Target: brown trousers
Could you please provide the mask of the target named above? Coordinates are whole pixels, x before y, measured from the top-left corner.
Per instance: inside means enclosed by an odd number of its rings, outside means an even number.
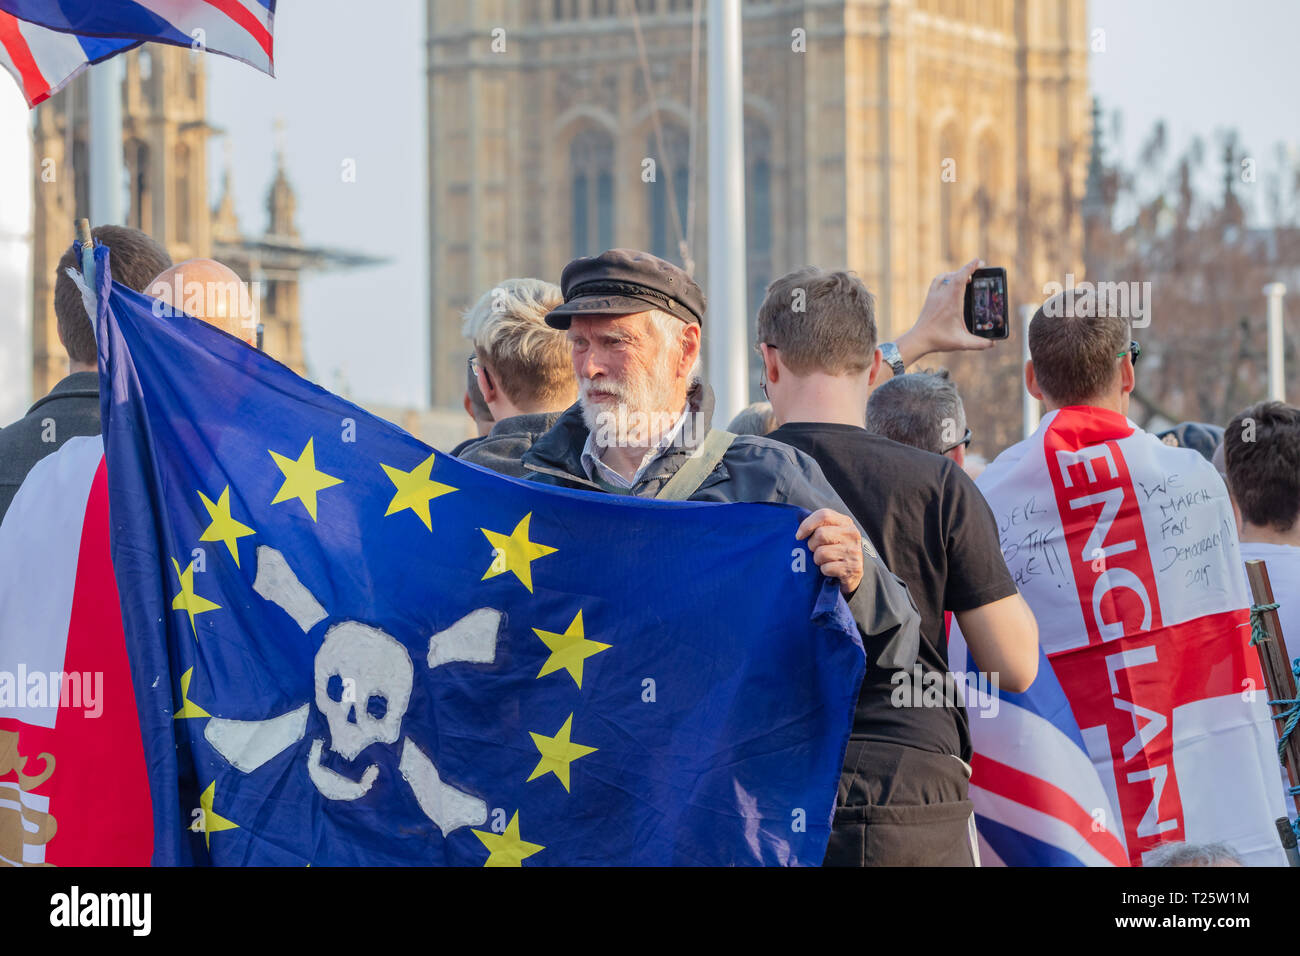
[[[968,797],[968,766],[956,756],[922,751],[893,744],[850,739],[840,782],[832,832],[823,866],[977,866],[973,824],[973,806]]]

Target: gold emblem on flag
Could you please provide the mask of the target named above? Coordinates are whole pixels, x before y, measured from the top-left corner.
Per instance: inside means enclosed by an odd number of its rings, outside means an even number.
[[[20,802],[17,808],[0,804],[0,866],[23,866],[23,846],[37,846],[50,843],[57,830],[57,823],[54,817],[46,812],[23,806]],[[38,755],[44,766],[40,774],[30,775],[23,772],[28,758],[20,755],[18,749],[18,733],[11,731],[0,731],[0,780],[12,773],[16,776],[20,791],[31,791],[49,779],[55,768],[55,758],[45,751]],[[49,864],[27,864],[32,865],[53,865]]]

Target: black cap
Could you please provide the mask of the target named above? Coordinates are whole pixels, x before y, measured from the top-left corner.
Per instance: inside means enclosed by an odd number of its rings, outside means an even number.
[[[544,320],[556,329],[568,329],[573,315],[582,315],[617,317],[657,309],[680,318],[683,322],[701,324],[706,305],[704,295],[698,284],[682,269],[649,253],[625,249],[614,249],[593,257],[581,257],[570,262],[562,272],[560,284],[565,303],[549,313]]]

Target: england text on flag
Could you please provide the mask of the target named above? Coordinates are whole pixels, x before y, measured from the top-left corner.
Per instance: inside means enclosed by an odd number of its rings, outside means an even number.
[[[1283,864],[1272,821],[1283,815],[1274,736],[1256,654],[1250,646],[1239,550],[1226,488],[1212,466],[1195,451],[1166,446],[1114,411],[1069,406],[1045,417],[1034,435],[1005,452],[976,482],[994,510],[1007,563],[1040,623],[1040,639],[1080,728],[1081,736],[1123,825],[1115,828],[1134,864],[1155,844],[1168,841],[1227,841],[1250,863]]]

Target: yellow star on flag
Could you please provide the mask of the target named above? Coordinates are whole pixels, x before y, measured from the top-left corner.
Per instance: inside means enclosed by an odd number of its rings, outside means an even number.
[[[557,549],[531,541],[528,536],[531,516],[529,511],[509,535],[480,528],[494,549],[493,561],[481,580],[485,580],[510,570],[528,590],[532,593],[531,561],[555,552]]]
[[[183,610],[188,614],[192,629],[197,640],[197,633],[194,622],[195,615],[216,609],[221,609],[219,605],[195,593],[193,581],[193,560],[182,572],[176,559],[172,558],[173,564],[180,582],[181,591],[173,598],[172,610]]]
[[[431,470],[435,460],[435,453],[431,455],[409,472],[381,463],[382,467],[397,489],[384,516],[388,516],[408,508],[417,514],[428,530],[432,531],[429,504],[430,499],[458,490],[453,487],[430,479]]]
[[[192,678],[194,668],[191,667],[181,675],[181,686],[182,708],[174,714],[174,719],[210,717],[211,715],[200,707],[189,700],[188,695],[189,688]]]
[[[215,504],[200,490],[198,493],[212,521],[200,537],[200,541],[223,541],[239,567],[239,556],[237,542],[238,538],[255,534],[253,529],[237,521],[231,517],[228,484]]]
[[[313,438],[309,438],[304,449],[296,461],[273,451],[268,451],[284,475],[286,479],[270,504],[274,504],[296,498],[300,500],[314,521],[317,517],[317,493],[321,490],[342,483],[342,480],[317,470],[315,466]]]
[[[542,758],[525,782],[529,782],[548,773],[554,773],[566,790],[570,792],[570,762],[597,751],[598,748],[572,743],[571,738],[572,712],[557,734],[553,738],[530,731],[530,735]]]
[[[520,838],[518,820],[518,811],[516,811],[502,834],[476,830],[472,831],[489,851],[489,858],[484,862],[484,867],[521,867],[521,861],[544,849],[544,846],[524,841]]]
[[[552,652],[537,675],[537,679],[562,669],[567,670],[581,689],[582,684],[584,660],[609,648],[611,645],[585,639],[582,613],[581,609],[563,634],[532,628],[538,636]]]
[[[211,833],[237,828],[239,825],[215,813],[213,807],[215,796],[215,779],[203,792],[200,797],[200,805],[202,812],[205,843],[210,851],[210,837]]]

